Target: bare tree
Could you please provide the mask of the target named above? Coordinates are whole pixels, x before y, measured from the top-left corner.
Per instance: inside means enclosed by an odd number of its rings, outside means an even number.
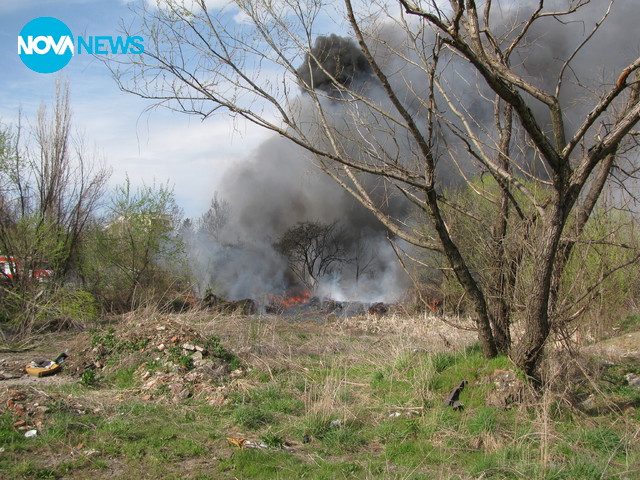
[[[13,321],[20,336],[25,337],[52,317],[59,316],[69,298],[69,292],[61,291],[71,272],[78,273],[82,242],[97,209],[110,172],[99,163],[93,154],[89,154],[81,139],[76,139],[72,133],[68,85],[58,82],[52,109],[41,106],[33,126],[27,129],[20,120],[15,128],[7,127],[1,136],[0,159],[0,255],[4,258],[0,269],[3,282],[0,299],[5,318]],[[52,292],[56,295],[43,295]]]
[[[77,256],[82,233],[98,207],[110,171],[101,165],[94,154],[89,154],[83,140],[72,135],[72,127],[68,84],[57,81],[53,108],[51,114],[45,105],[41,106],[30,135],[26,135],[20,122],[11,138],[10,147],[5,153],[2,168],[3,179],[2,190],[2,221],[0,227],[0,248],[4,254],[36,261],[44,260],[52,265],[56,276],[63,278],[72,269]]]
[[[230,207],[229,202],[223,199],[219,199],[217,193],[212,197],[209,209],[198,219],[198,232],[207,235],[214,241],[218,242],[223,229],[229,221],[230,211]]]
[[[370,211],[398,238],[418,247],[441,253],[471,304],[483,352],[489,357],[505,352],[528,373],[533,373],[554,325],[579,316],[583,303],[565,304],[561,284],[573,249],[582,236],[606,184],[615,178],[625,184],[637,167],[637,131],[633,131],[640,117],[639,59],[624,35],[602,35],[638,10],[632,4],[583,0],[506,2],[464,0],[374,1],[354,7],[351,2],[237,0],[238,15],[208,9],[204,0],[189,2],[167,0],[140,10],[146,52],[125,64],[110,63],[121,88],[167,106],[205,118],[222,111],[280,134],[306,150],[313,161]],[[495,255],[489,268],[476,268],[463,245],[469,240],[450,226],[452,211],[466,216],[480,230],[489,232]],[[456,202],[460,189],[469,189],[492,209],[484,219]],[[388,196],[400,196],[415,207],[417,222],[395,217],[386,210]],[[348,25],[350,38],[319,36],[331,21]],[[493,193],[477,187],[480,176],[490,176],[498,187]],[[513,291],[527,289],[523,304],[514,303]],[[516,313],[523,326],[516,337],[512,328]],[[607,63],[596,75],[591,60]],[[626,265],[639,260],[636,253]]]
[[[290,269],[301,283],[310,290],[315,290],[320,279],[331,274],[343,264],[348,261],[344,233],[337,223],[323,224],[316,222],[302,222],[287,230],[275,245],[276,250],[283,254],[288,260]]]

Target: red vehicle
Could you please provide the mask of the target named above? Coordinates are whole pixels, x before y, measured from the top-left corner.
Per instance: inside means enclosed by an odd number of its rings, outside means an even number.
[[[10,256],[4,256],[0,255],[0,278],[12,281],[26,274],[29,280],[44,281],[53,275],[53,271],[46,262]]]

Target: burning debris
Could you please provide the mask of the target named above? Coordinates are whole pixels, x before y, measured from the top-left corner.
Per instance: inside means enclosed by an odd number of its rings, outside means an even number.
[[[252,315],[258,312],[258,309],[255,301],[251,299],[244,299],[232,301],[226,300],[210,291],[208,291],[200,303],[207,308],[213,309],[221,313],[225,313],[230,314],[235,313],[243,315]]]
[[[268,295],[269,301],[264,307],[264,313],[280,315],[307,314],[338,315],[344,317],[350,317],[369,314],[379,316],[384,316],[392,311],[393,305],[381,302],[377,302],[373,304],[355,301],[339,301],[332,299],[313,296],[310,291],[301,291],[280,296]]]
[[[296,292],[289,294],[280,296],[272,295],[268,295],[269,302],[265,307],[266,313],[281,314],[293,307],[300,306],[310,303],[312,299],[311,292],[306,290],[301,292]]]

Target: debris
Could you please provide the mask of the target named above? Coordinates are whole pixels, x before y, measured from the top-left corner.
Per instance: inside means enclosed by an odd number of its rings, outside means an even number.
[[[515,403],[519,403],[522,399],[524,391],[524,384],[517,376],[515,371],[511,370],[496,369],[487,380],[495,385],[495,389],[488,393],[486,399],[486,405],[508,409]]]
[[[139,364],[138,368],[134,373],[140,386],[135,389],[142,399],[146,401],[155,400],[160,401],[181,402],[188,398],[202,398],[214,405],[223,405],[228,403],[226,395],[219,393],[217,385],[246,375],[246,369],[240,368],[231,373],[234,355],[220,347],[218,339],[202,334],[199,330],[168,316],[164,316],[151,323],[135,325],[131,322],[126,322],[110,330],[108,334],[99,333],[94,335],[102,348],[96,350],[95,345],[78,352],[74,357],[74,365],[77,375],[81,375],[89,368],[101,370],[107,375],[113,366],[107,359],[117,351],[120,361],[130,365]],[[104,342],[107,335],[109,342]]]
[[[260,442],[254,442],[245,438],[235,438],[227,437],[226,439],[231,443],[241,449],[247,448],[260,449],[267,449],[270,447],[264,443]],[[285,449],[291,451],[293,449]]]
[[[390,418],[397,418],[403,416],[419,416],[420,414],[418,411],[414,410],[408,410],[410,411],[402,412],[393,412],[387,416]]]
[[[445,406],[453,407],[454,410],[462,410],[464,407],[459,400],[460,394],[463,390],[468,381],[466,379],[461,381],[461,383],[450,392],[445,402]]]
[[[332,428],[336,428],[341,427],[344,423],[344,421],[340,419],[335,419],[330,422],[330,427]]]
[[[389,306],[383,302],[379,302],[374,304],[369,307],[368,312],[373,315],[377,315],[381,316],[387,314],[389,311]]]
[[[37,430],[34,429],[32,430],[27,431],[24,435],[26,438],[32,438],[36,436],[37,436],[38,433]]]
[[[64,362],[68,355],[65,353],[61,353],[56,359],[52,361],[48,360],[32,361],[30,364],[26,366],[26,372],[32,376],[41,377],[54,374],[58,372],[61,368],[62,363]]]
[[[636,389],[636,390],[640,390],[640,375],[634,373],[630,373],[625,375],[625,377],[628,383],[628,385]]]

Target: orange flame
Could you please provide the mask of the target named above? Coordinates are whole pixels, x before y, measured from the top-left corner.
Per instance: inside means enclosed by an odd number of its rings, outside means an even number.
[[[311,297],[311,291],[303,291],[298,293],[278,296],[269,295],[269,300],[272,306],[278,309],[276,310],[289,308],[294,306],[299,305],[305,304],[310,301]]]
[[[286,307],[290,307],[296,305],[305,304],[310,300],[311,296],[311,292],[305,291],[298,295],[292,295],[286,296],[281,299],[281,303]]]

